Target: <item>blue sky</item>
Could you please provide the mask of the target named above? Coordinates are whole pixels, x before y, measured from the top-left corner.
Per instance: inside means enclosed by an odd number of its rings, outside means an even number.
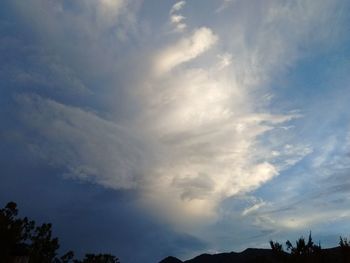
[[[315,238],[325,246],[336,246],[340,234],[349,235],[350,149],[350,114],[347,107],[350,96],[350,41],[349,34],[350,6],[348,1],[272,1],[236,0],[196,1],[76,0],[4,0],[0,12],[0,94],[1,110],[0,141],[1,169],[0,200],[2,205],[11,200],[18,202],[21,211],[39,221],[53,223],[63,249],[75,249],[79,255],[88,252],[108,252],[119,256],[122,262],[156,262],[169,254],[185,259],[203,252],[239,251],[247,247],[266,247],[270,239],[282,241],[305,235],[312,229]]]

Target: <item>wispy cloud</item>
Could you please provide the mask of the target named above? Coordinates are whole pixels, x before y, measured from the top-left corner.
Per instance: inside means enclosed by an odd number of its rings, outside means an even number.
[[[217,8],[215,12],[218,13],[219,13],[228,8],[233,1],[234,3],[234,0],[223,0],[220,6]]]
[[[29,128],[37,132],[39,136],[38,140],[29,141],[29,145],[33,152],[54,165],[64,166],[67,170],[66,175],[69,177],[85,180],[101,184],[107,187],[118,189],[131,189],[139,185],[140,173],[145,167],[141,169],[145,153],[143,148],[133,131],[100,117],[94,113],[78,108],[65,105],[46,98],[35,95],[27,95],[23,94],[17,96],[16,99],[23,109],[22,120],[27,124]],[[40,138],[44,139],[42,142]]]
[[[187,27],[186,23],[184,22],[186,18],[178,12],[182,10],[186,3],[185,1],[180,1],[175,4],[172,7],[170,11],[170,20],[171,24],[176,28],[174,29],[178,32],[181,32],[185,30]]]
[[[209,28],[203,27],[194,31],[190,37],[183,38],[173,45],[164,49],[157,54],[155,61],[155,68],[156,74],[162,74],[167,72],[179,65],[195,58],[203,53],[209,49],[217,42],[218,38]]]

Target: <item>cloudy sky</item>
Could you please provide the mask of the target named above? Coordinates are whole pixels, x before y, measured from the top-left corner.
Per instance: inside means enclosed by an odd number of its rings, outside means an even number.
[[[63,249],[73,249],[80,255],[87,252],[105,252],[117,255],[123,263],[157,262],[165,256],[172,255],[185,259],[204,252],[239,251],[247,247],[267,247],[270,239],[283,241],[313,232],[314,238],[324,246],[336,246],[339,235],[350,234],[350,110],[350,2],[346,0],[217,0],[209,1],[143,0],[3,0],[0,12],[0,168],[0,206],[11,200],[17,202],[23,215],[28,215],[40,222],[52,222]]]

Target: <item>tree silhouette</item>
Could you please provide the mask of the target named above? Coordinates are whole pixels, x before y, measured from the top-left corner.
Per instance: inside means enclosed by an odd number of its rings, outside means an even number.
[[[18,218],[18,211],[17,204],[13,202],[9,202],[3,209],[0,209],[0,262],[14,262],[17,260],[23,260],[20,258],[26,258],[26,262],[31,263],[113,263],[119,263],[119,259],[114,256],[109,254],[86,254],[83,260],[74,259],[74,253],[70,251],[58,258],[59,241],[57,237],[52,237],[52,225],[49,223],[45,223],[37,227],[33,220],[30,220],[26,217],[22,218]]]
[[[31,243],[29,251],[30,257],[29,263],[37,263],[35,262],[50,263],[55,259],[57,255],[57,251],[59,247],[59,243],[58,238],[52,238],[52,229],[51,231],[52,225],[50,224],[43,224],[39,227],[36,227],[31,238]]]
[[[60,260],[59,260],[54,263],[67,263],[72,262],[74,257],[74,252],[72,251],[70,251],[68,252],[62,256],[61,255]]]
[[[344,238],[340,236],[340,240],[339,243],[343,259],[343,262],[349,262],[350,260],[350,244],[348,240],[346,239],[348,238]]]
[[[305,237],[301,237],[295,242],[294,246],[288,239],[286,242],[286,247],[290,254],[288,261],[293,262],[322,262],[322,250],[320,244],[316,245],[312,239],[311,231],[310,231],[307,243],[304,238]],[[283,246],[277,242],[270,241],[270,245],[273,252],[275,256],[281,260],[282,258],[284,263],[288,260],[283,249]]]
[[[283,245],[277,242],[272,242],[274,241],[270,240],[270,246],[275,257],[280,261],[285,262],[287,257],[286,253],[283,249]]]
[[[22,219],[17,218],[18,211],[16,203],[10,202],[2,209],[0,209],[0,248],[1,246],[0,255],[0,259],[5,262],[9,262],[12,257],[13,253],[20,249],[22,253],[26,253],[27,247],[27,243],[31,238],[33,236],[32,232],[35,226],[34,221],[31,221],[26,217]]]

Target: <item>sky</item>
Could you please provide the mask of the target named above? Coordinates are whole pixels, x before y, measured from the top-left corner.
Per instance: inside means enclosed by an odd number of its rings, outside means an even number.
[[[62,251],[72,249],[79,255],[102,252],[117,255],[123,263],[158,262],[169,254],[186,260],[203,252],[212,253],[243,250],[248,247],[268,247],[269,240],[293,240],[312,231],[315,240],[325,247],[337,246],[339,235],[350,235],[350,113],[348,106],[350,94],[350,2],[345,0],[248,0],[179,1],[171,0],[3,0],[0,12],[0,203],[2,207],[9,201],[17,202],[21,213],[41,222],[53,222],[54,234],[59,237]]]

